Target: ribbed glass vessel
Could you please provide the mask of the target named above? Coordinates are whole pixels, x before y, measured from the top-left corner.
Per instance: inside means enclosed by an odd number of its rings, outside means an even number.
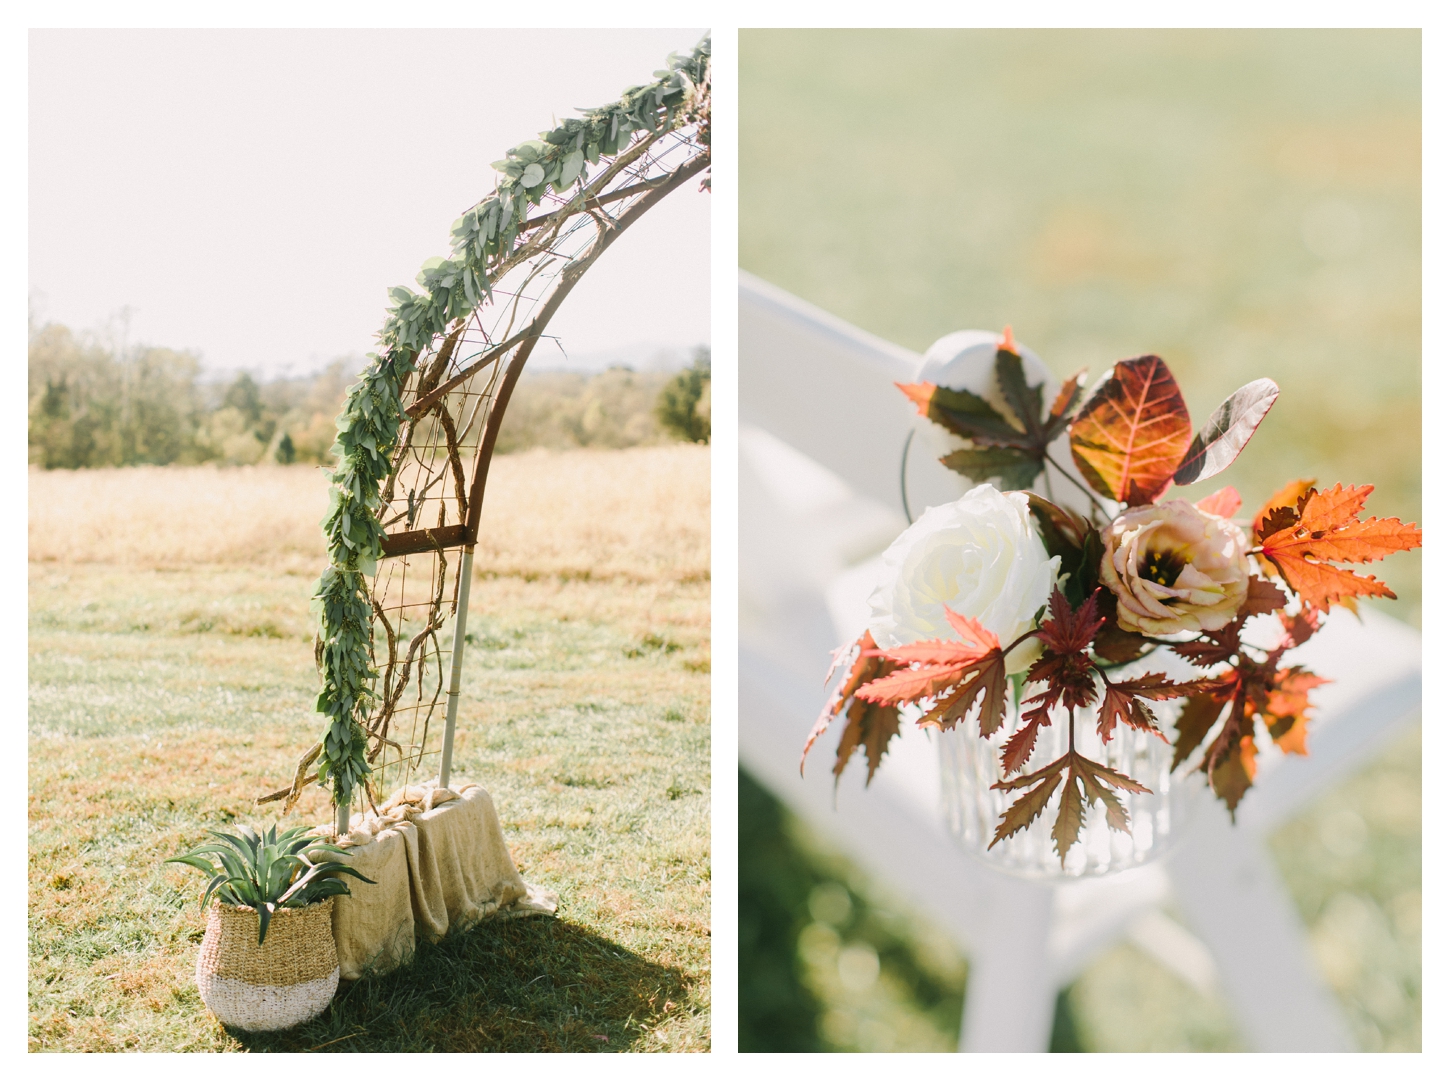
[[[1019,705],[1010,701],[1007,722],[989,739],[979,736],[975,716],[948,732],[935,733],[941,770],[943,809],[948,830],[970,855],[1006,872],[1037,878],[1069,878],[1116,873],[1163,856],[1183,827],[1188,802],[1185,784],[1175,785],[1170,770],[1173,754],[1171,743],[1151,733],[1118,724],[1106,744],[1096,735],[1096,707],[1077,710],[1073,745],[1078,753],[1128,776],[1152,791],[1147,795],[1112,789],[1129,813],[1131,833],[1110,829],[1101,803],[1088,806],[1078,842],[1070,848],[1064,865],[1055,849],[1051,833],[1060,805],[1065,779],[1042,813],[1028,828],[989,847],[1003,812],[1027,790],[994,790],[991,786],[1005,777],[1000,765],[1002,746],[1017,728]],[[1035,749],[1024,772],[1038,770],[1066,754],[1070,743],[1067,709],[1054,710],[1051,725],[1040,729]],[[1152,706],[1169,741],[1175,737],[1171,720],[1179,713],[1179,702],[1154,702]],[[1113,674],[1115,680],[1165,667],[1144,658]]]

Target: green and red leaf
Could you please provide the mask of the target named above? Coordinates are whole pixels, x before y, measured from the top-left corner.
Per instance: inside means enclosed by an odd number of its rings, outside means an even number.
[[[1216,475],[1231,464],[1250,439],[1278,397],[1279,389],[1271,379],[1261,378],[1238,389],[1219,406],[1207,424],[1197,433],[1173,476],[1175,483],[1185,485]]]
[[[987,446],[1030,448],[1033,442],[1025,433],[1015,428],[985,399],[969,391],[943,387],[927,382],[895,385],[913,401],[921,415],[960,437]]]
[[[1102,381],[1070,426],[1072,454],[1083,476],[1096,491],[1112,499],[1134,505],[1153,502],[1167,489],[1194,436],[1187,408],[1179,388],[1167,365],[1156,355],[1118,362],[1109,376]]]
[[[999,487],[1003,490],[1022,490],[1030,488],[1043,467],[1042,461],[1021,448],[1001,446],[984,446],[957,449],[939,459],[943,465],[976,483],[1000,482]]]

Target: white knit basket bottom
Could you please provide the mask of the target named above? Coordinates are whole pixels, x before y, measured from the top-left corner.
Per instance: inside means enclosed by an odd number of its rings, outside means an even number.
[[[225,1025],[244,1031],[273,1031],[287,1029],[315,1018],[325,1010],[333,998],[339,982],[340,967],[335,967],[329,976],[288,986],[260,986],[238,979],[207,974],[198,965],[197,981],[202,1001]]]

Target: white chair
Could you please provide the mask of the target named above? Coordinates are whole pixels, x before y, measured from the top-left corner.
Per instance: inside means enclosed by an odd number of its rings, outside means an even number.
[[[868,562],[906,525],[901,496],[902,453],[916,410],[891,384],[913,381],[922,360],[743,272],[740,277],[740,757],[742,764],[800,817],[953,937],[971,963],[960,1045],[962,1051],[1043,1051],[1049,1044],[1055,995],[1100,952],[1126,936],[1203,989],[1218,983],[1231,1005],[1247,1045],[1261,1051],[1352,1050],[1353,1040],[1309,953],[1303,928],[1267,853],[1263,837],[1418,717],[1421,680],[1419,633],[1368,610],[1362,624],[1340,609],[1296,657],[1335,682],[1319,689],[1309,758],[1261,754],[1258,782],[1239,807],[1237,826],[1204,790],[1176,847],[1163,860],[1114,876],[1049,884],[1004,875],[965,853],[948,837],[938,811],[940,784],[935,752],[926,734],[910,730],[897,740],[868,792],[859,755],[836,786],[831,775],[835,728],[798,774],[801,746],[828,693],[822,683],[829,651],[860,632],[862,607],[873,576]],[[942,471],[919,454],[907,470],[913,508],[953,497],[940,489]],[[1170,900],[1183,912],[1187,929],[1162,912]]]

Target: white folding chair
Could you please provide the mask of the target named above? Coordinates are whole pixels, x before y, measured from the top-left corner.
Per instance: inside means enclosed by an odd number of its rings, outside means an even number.
[[[869,562],[907,524],[902,505],[903,452],[916,410],[891,384],[914,381],[922,360],[743,272],[740,277],[740,757],[742,764],[800,817],[953,937],[971,963],[960,1045],[962,1051],[1042,1051],[1049,1045],[1055,994],[1103,950],[1126,935],[1202,988],[1216,981],[1226,994],[1248,1046],[1265,1051],[1352,1050],[1350,1031],[1310,957],[1305,932],[1265,849],[1265,835],[1419,717],[1421,667],[1419,633],[1371,610],[1360,621],[1339,609],[1296,657],[1334,682],[1318,690],[1309,758],[1263,754],[1256,785],[1241,803],[1236,826],[1204,789],[1179,841],[1166,858],[1118,875],[1051,884],[1008,876],[963,852],[947,834],[938,811],[940,784],[935,751],[925,733],[910,730],[897,739],[867,793],[860,756],[835,786],[829,749],[818,749],[799,776],[800,749],[827,693],[822,681],[829,650],[861,632],[860,613],[873,576]],[[906,469],[914,509],[954,497],[929,459],[919,454]],[[1188,921],[1185,929],[1162,912],[1172,900]]]

